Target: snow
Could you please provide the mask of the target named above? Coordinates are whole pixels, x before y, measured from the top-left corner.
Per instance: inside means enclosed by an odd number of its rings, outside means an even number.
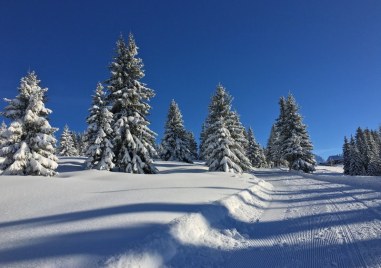
[[[252,180],[250,175],[239,177],[226,174],[208,172],[205,166],[171,162],[157,162],[156,165],[162,174],[150,175],[129,174],[94,170],[84,170],[84,158],[66,157],[60,159],[59,175],[51,178],[36,176],[0,176],[0,266],[14,267],[69,266],[94,267],[111,256],[129,248],[129,246],[142,240],[149,234],[163,228],[171,221],[187,213],[200,211],[211,202],[226,197],[251,186]]]
[[[200,163],[192,164],[176,162],[154,162],[160,173],[153,175],[131,174],[92,170],[84,170],[84,158],[65,157],[60,159],[58,176],[50,178],[35,176],[0,176],[0,267],[243,267],[379,267],[381,262],[381,177],[351,177],[342,175],[342,167],[318,166],[316,172],[312,174],[276,169],[255,169],[253,173],[241,175],[221,172],[207,172],[207,168]]]

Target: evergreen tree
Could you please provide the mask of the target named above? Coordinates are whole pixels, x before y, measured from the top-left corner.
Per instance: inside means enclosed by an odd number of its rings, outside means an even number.
[[[314,166],[316,163],[312,151],[313,147],[307,132],[306,126],[302,123],[302,118],[298,111],[298,107],[294,98],[290,93],[286,101],[284,125],[281,127],[279,143],[281,145],[282,157],[288,161],[289,169],[300,170],[307,172],[311,172],[315,170]]]
[[[248,142],[247,135],[245,128],[242,124],[240,120],[239,114],[236,111],[231,111],[227,120],[227,127],[230,132],[233,139],[240,144],[241,147],[245,150],[246,150],[248,146]],[[242,151],[243,154],[246,151]]]
[[[6,133],[7,129],[7,126],[5,122],[3,121],[0,127],[0,150],[1,148],[7,141]]]
[[[53,133],[58,130],[51,127],[48,121],[48,115],[53,112],[45,106],[47,88],[40,88],[40,82],[34,72],[29,72],[27,76],[22,78],[18,89],[19,93],[13,100],[5,99],[8,103],[2,115],[12,120],[12,122],[9,127],[3,134],[7,141],[1,145],[0,154],[4,159],[0,166],[3,175],[32,175],[55,176],[57,165],[57,158],[54,153],[56,140]]]
[[[351,137],[350,142],[350,147],[349,145],[350,151],[350,175],[364,175],[366,172],[363,162],[361,154],[353,137]]]
[[[170,160],[173,161],[180,161],[190,163],[192,163],[192,155],[190,151],[190,147],[189,140],[187,133],[184,127],[183,122],[182,116],[179,108],[176,102],[172,99],[169,109],[165,126],[165,131],[163,139],[161,144],[162,146],[162,159],[166,161]]]
[[[218,84],[215,95],[212,98],[209,108],[209,113],[206,121],[205,140],[203,145],[204,149],[204,156],[206,159],[206,163],[210,171],[240,172],[251,170],[251,165],[249,160],[245,154],[245,150],[242,146],[242,144],[237,135],[238,132],[235,132],[235,126],[239,126],[240,122],[233,122],[239,117],[235,117],[231,110],[231,106],[232,98],[222,86]],[[228,124],[232,124],[229,129]],[[234,131],[233,135],[230,131]]]
[[[347,137],[344,137],[343,152],[344,171],[344,174],[349,175],[350,173],[350,159],[351,161],[350,143],[348,141]]]
[[[381,164],[380,153],[379,155],[380,150],[379,146],[374,137],[373,132],[368,129],[366,129],[364,133],[365,134],[365,138],[367,145],[367,150],[368,154],[367,158],[369,159],[369,163],[367,167],[367,175],[374,176],[380,176],[381,174]]]
[[[248,132],[247,133],[248,138],[247,155],[253,167],[260,168],[266,167],[267,166],[266,159],[264,152],[260,145],[256,142],[252,128],[249,128]]]
[[[186,134],[187,138],[188,144],[192,159],[194,160],[198,159],[198,148],[197,143],[194,136],[193,132],[189,131],[188,130]]]
[[[200,135],[199,153],[199,159],[202,160],[206,160],[206,157],[205,152],[206,148],[205,143],[206,139],[207,119],[206,119],[202,126],[201,132]]]
[[[109,91],[108,98],[113,115],[113,125],[114,135],[113,142],[115,158],[115,165],[120,170],[129,173],[157,173],[157,169],[153,166],[152,157],[155,153],[154,145],[155,143],[155,133],[149,129],[149,122],[147,117],[151,108],[148,102],[155,95],[153,90],[148,88],[145,84],[140,81],[144,76],[142,60],[137,57],[138,52],[138,48],[131,33],[129,37],[128,47],[125,43],[122,36],[117,42],[116,56],[110,66],[111,76],[107,82]]]
[[[78,151],[76,149],[74,145],[73,137],[71,132],[69,129],[68,125],[65,125],[64,129],[61,135],[59,149],[58,155],[63,156],[76,156],[78,155]]]
[[[87,168],[91,169],[106,170],[110,170],[114,167],[113,158],[114,158],[113,147],[111,141],[113,131],[111,127],[113,118],[113,114],[109,110],[106,104],[104,88],[101,83],[98,83],[97,87],[93,96],[92,106],[89,110],[90,114],[87,118],[88,127],[87,130],[87,141],[89,145],[86,154],[89,158],[86,161]]]
[[[268,166],[272,167],[276,167],[280,162],[280,158],[279,160],[277,156],[279,156],[277,142],[278,134],[276,130],[276,124],[273,124],[271,130],[269,138],[267,142],[266,150],[265,152],[267,163]]]
[[[354,175],[365,175],[367,174],[367,170],[369,163],[369,155],[367,143],[365,137],[364,132],[359,126],[356,131],[355,139],[356,147],[359,153],[358,157],[356,161],[359,162],[355,165],[361,166],[361,173],[358,172]]]

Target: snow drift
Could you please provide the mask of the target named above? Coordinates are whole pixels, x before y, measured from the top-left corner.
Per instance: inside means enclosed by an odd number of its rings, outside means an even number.
[[[223,251],[232,250],[245,247],[247,241],[244,234],[248,232],[247,227],[247,223],[253,223],[258,221],[263,211],[268,205],[271,198],[272,185],[270,183],[254,178],[254,186],[226,198],[212,203],[203,210],[196,213],[189,213],[179,218],[172,221],[166,228],[148,237],[146,240],[127,252],[111,258],[106,263],[107,267],[111,268],[128,267],[153,267],[174,266],[179,267],[216,265],[224,261]],[[253,224],[251,228],[256,228]]]

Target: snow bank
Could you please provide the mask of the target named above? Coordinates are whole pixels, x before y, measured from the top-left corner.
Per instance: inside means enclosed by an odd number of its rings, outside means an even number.
[[[258,221],[263,211],[268,205],[271,198],[272,185],[267,182],[253,178],[253,186],[236,194],[212,203],[203,210],[196,213],[189,213],[171,222],[167,229],[149,236],[144,243],[138,245],[134,248],[127,252],[118,256],[111,258],[106,262],[106,266],[110,268],[131,267],[154,267],[171,266],[178,267],[201,266],[215,265],[224,261],[223,251],[228,250],[232,250],[247,247],[248,240],[244,238],[247,232],[248,224]],[[254,223],[251,227],[256,228]]]

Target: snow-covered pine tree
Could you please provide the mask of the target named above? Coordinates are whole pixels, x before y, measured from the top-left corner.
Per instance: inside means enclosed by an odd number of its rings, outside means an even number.
[[[247,156],[251,162],[252,166],[258,168],[262,168],[267,166],[266,158],[263,150],[260,145],[259,145],[255,139],[253,131],[251,127],[248,130],[247,134],[248,140],[247,152]]]
[[[87,141],[89,145],[86,154],[89,157],[86,161],[86,166],[90,169],[107,170],[111,170],[114,166],[113,160],[114,156],[112,143],[111,143],[113,131],[111,127],[113,118],[113,114],[110,112],[106,102],[104,88],[101,83],[98,83],[97,87],[93,96],[92,105],[89,110],[90,114],[87,118],[88,127],[86,133]]]
[[[4,143],[5,144],[7,140],[6,134],[7,128],[7,127],[6,123],[3,121],[0,127],[0,150]]]
[[[239,114],[235,111],[231,111],[229,117],[227,121],[227,127],[230,132],[232,137],[235,141],[239,143],[243,150],[242,153],[245,154],[245,150],[246,150],[248,146],[248,142],[247,135],[245,128],[242,124],[240,120]]]
[[[113,142],[115,158],[115,165],[121,171],[129,173],[157,173],[157,169],[153,165],[152,157],[155,153],[154,144],[156,134],[148,128],[149,122],[147,117],[151,108],[148,102],[155,94],[153,90],[140,81],[144,76],[142,60],[137,57],[138,49],[132,34],[129,37],[128,47],[122,36],[117,42],[116,55],[109,68],[111,72],[111,77],[107,82],[109,91],[108,100],[111,106],[111,111],[114,115],[113,120],[113,125],[114,135]]]
[[[359,153],[359,155],[356,161],[357,161],[357,165],[361,165],[363,167],[358,170],[362,170],[363,173],[359,174],[356,173],[355,175],[365,175],[367,174],[367,170],[369,163],[369,151],[364,133],[363,128],[362,130],[359,126],[356,131],[355,138],[356,146]]]
[[[344,174],[349,175],[350,173],[350,162],[351,158],[350,151],[350,145],[348,140],[347,137],[344,137],[343,152],[344,171]]]
[[[303,124],[301,115],[300,115],[298,110],[298,106],[292,94],[289,94],[286,101],[285,116],[285,121],[284,125],[282,125],[280,133],[280,138],[279,140],[282,147],[281,148],[283,158],[288,161],[289,169],[300,170],[307,172],[311,172],[315,170],[314,166],[316,163],[312,151],[313,147],[311,142],[305,125]]]
[[[58,155],[63,156],[77,156],[78,154],[78,152],[75,147],[71,131],[69,129],[68,125],[65,125],[63,131],[61,135],[60,140]]]
[[[278,167],[288,165],[284,158],[283,150],[283,142],[282,138],[288,130],[286,129],[287,123],[287,116],[286,111],[287,107],[286,99],[282,96],[279,101],[279,105],[280,109],[279,115],[275,123],[272,127],[268,144],[268,159],[269,157],[273,166]]]
[[[198,159],[198,146],[194,135],[193,132],[189,131],[187,131],[186,134],[189,148],[192,158],[192,160],[194,160]]]
[[[362,175],[366,174],[366,170],[365,169],[360,151],[359,151],[356,143],[354,138],[351,135],[350,144],[349,142],[350,154],[350,170],[349,174],[353,176],[354,175]]]
[[[269,138],[268,139],[266,148],[265,153],[266,157],[267,165],[271,167],[275,167],[279,165],[277,164],[280,163],[280,159],[277,159],[276,156],[280,155],[278,152],[278,147],[276,143],[277,141],[277,131],[275,130],[276,126],[276,124],[273,124],[271,129]]]
[[[380,176],[381,174],[381,161],[379,151],[380,153],[380,149],[378,144],[374,138],[374,135],[373,135],[371,130],[367,129],[364,132],[365,138],[367,145],[368,156],[369,162],[367,168],[367,175],[374,176]]]
[[[206,138],[207,122],[207,118],[204,123],[203,122],[202,127],[200,135],[199,153],[199,159],[202,160],[206,160],[205,152],[206,148],[205,144]]]
[[[245,149],[241,146],[241,142],[233,138],[228,125],[232,123],[232,117],[234,121],[234,116],[232,116],[231,106],[232,98],[222,85],[218,85],[215,93],[211,100],[209,107],[209,113],[207,119],[207,127],[205,131],[204,156],[206,159],[206,163],[210,171],[220,171],[241,173],[243,171],[247,171],[252,169],[250,161],[245,154]],[[233,123],[237,126],[237,121]]]
[[[192,163],[193,158],[190,150],[190,146],[186,130],[185,130],[181,113],[177,103],[172,99],[169,109],[165,126],[165,132],[161,143],[162,147],[162,152],[161,158],[166,161],[179,161],[183,162]]]
[[[48,121],[48,115],[53,112],[45,106],[47,88],[41,88],[35,72],[29,72],[27,76],[22,78],[20,83],[19,94],[13,99],[5,99],[8,104],[5,109],[1,114],[13,121],[5,133],[7,140],[0,150],[0,156],[5,158],[0,167],[3,175],[34,175],[53,176],[56,174],[57,162],[57,158],[54,153],[56,141],[54,134],[58,129],[51,127]]]

